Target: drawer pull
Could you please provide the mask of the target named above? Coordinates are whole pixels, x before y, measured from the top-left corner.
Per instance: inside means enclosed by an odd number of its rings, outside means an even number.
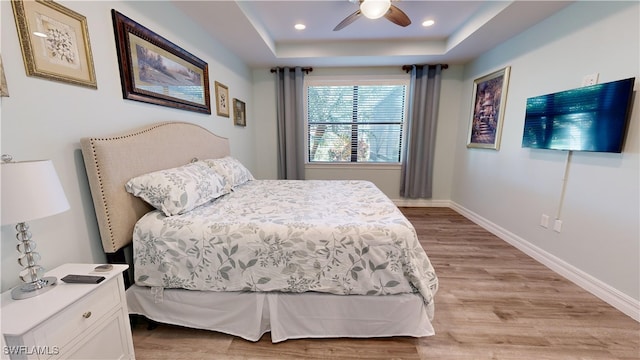
[[[82,316],[83,318],[87,319],[92,315],[91,311],[87,311],[89,312],[85,312]]]

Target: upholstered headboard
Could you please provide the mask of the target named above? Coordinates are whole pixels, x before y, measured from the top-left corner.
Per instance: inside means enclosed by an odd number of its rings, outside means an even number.
[[[108,254],[114,253],[131,243],[135,223],[152,208],[142,200],[126,192],[125,184],[129,179],[146,173],[175,167],[189,163],[193,159],[221,158],[230,154],[229,140],[216,135],[204,128],[194,124],[179,122],[164,122],[137,129],[116,136],[82,138],[80,142],[104,251]]]

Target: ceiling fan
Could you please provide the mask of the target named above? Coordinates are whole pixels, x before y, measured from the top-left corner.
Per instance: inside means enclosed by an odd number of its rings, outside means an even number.
[[[391,4],[391,0],[348,0],[353,3],[359,2],[359,9],[342,20],[332,31],[338,31],[357,20],[362,15],[371,19],[376,19],[384,16],[388,20],[400,26],[405,27],[412,23],[409,18],[404,12],[394,5]]]

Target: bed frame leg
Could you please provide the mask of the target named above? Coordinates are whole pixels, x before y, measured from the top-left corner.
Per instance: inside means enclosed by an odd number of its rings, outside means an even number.
[[[132,328],[136,327],[140,321],[144,320],[147,324],[147,330],[153,330],[159,326],[159,323],[148,318],[142,315],[135,314],[131,314],[129,315],[130,323]]]
[[[147,321],[147,330],[153,330],[158,327],[159,323],[156,322],[150,319],[146,318],[145,318]]]

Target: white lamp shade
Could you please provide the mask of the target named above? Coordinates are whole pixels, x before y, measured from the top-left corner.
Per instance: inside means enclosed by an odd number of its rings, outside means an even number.
[[[70,207],[52,162],[48,159],[39,161],[7,162],[1,164],[1,209],[2,225],[25,222],[54,215],[68,210]]]
[[[389,9],[391,4],[390,5],[390,0],[365,0],[360,4],[360,9],[364,16],[370,19],[376,19],[381,17],[385,15]]]

